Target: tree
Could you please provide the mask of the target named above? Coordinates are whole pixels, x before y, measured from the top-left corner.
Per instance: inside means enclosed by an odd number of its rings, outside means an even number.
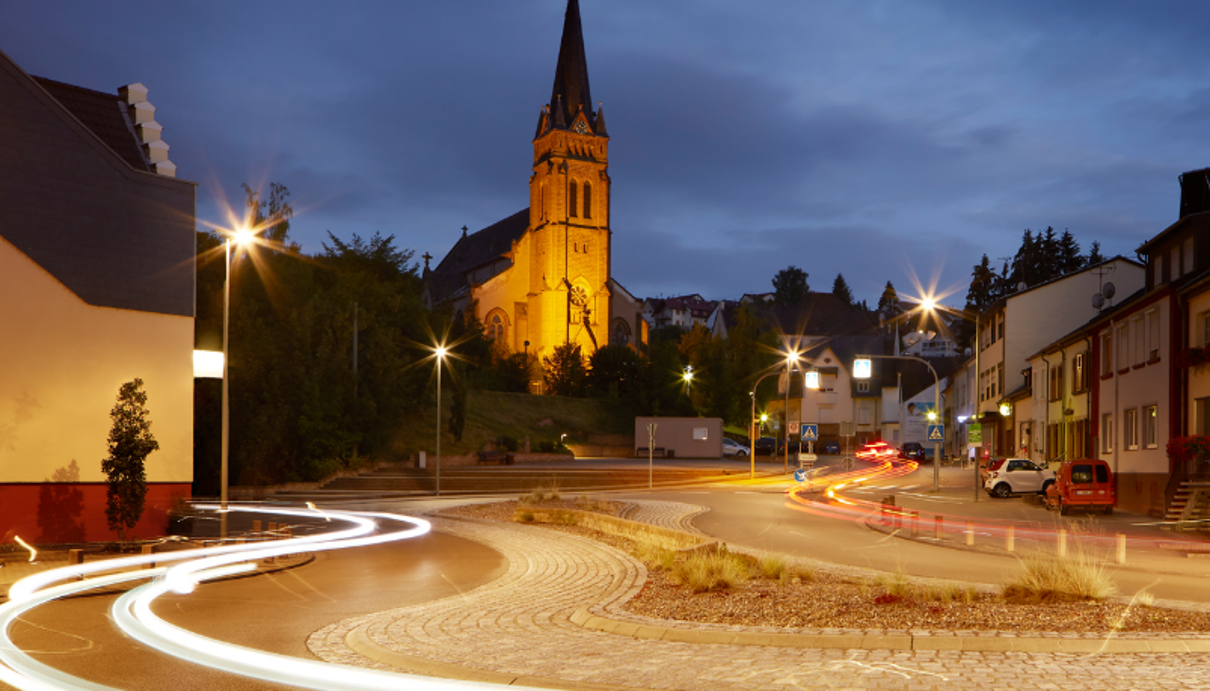
[[[892,317],[900,311],[900,306],[896,291],[893,286],[891,281],[888,280],[885,288],[879,300],[877,311],[885,313],[888,317]]]
[[[832,294],[851,308],[856,306],[855,300],[849,287],[842,274],[838,274],[832,289]]]
[[[149,413],[146,406],[148,396],[142,389],[144,380],[137,378],[120,386],[116,404],[111,411],[112,426],[108,439],[109,454],[102,462],[102,470],[107,478],[107,501],[106,514],[109,527],[117,533],[121,541],[125,542],[127,532],[137,524],[143,513],[147,490],[145,467],[146,458],[160,447],[150,430]]]
[[[784,305],[797,306],[803,301],[810,289],[807,282],[808,274],[796,266],[791,266],[778,272],[772,281],[775,293],[774,300],[777,305]]]
[[[1085,265],[1090,266],[1104,262],[1105,258],[1101,253],[1100,245],[1098,241],[1093,241],[1090,246],[1089,253],[1085,261]]]
[[[287,243],[287,241],[293,210],[288,201],[290,194],[286,186],[279,183],[270,183],[270,194],[268,200],[262,199],[259,191],[254,191],[244,182],[242,187],[247,197],[246,203],[249,215],[249,221],[253,229],[264,229],[261,235],[264,239],[273,242],[278,248],[298,252],[299,246]]]
[[[582,394],[585,377],[585,369],[579,346],[569,343],[557,347],[551,356],[543,358],[544,370],[547,392],[553,395],[578,396]]]
[[[628,346],[620,345],[609,345],[598,349],[590,358],[590,367],[586,378],[589,390],[594,396],[605,397],[617,396],[622,402],[634,405],[638,395],[642,366],[642,362],[637,353]]]
[[[981,311],[991,305],[998,297],[998,281],[995,272],[990,269],[988,256],[984,253],[980,263],[973,268],[971,282],[967,298],[967,308]]]
[[[1080,253],[1080,247],[1071,232],[1065,229],[1058,242],[1057,265],[1059,272],[1065,275],[1076,272],[1083,268],[1085,259]]]

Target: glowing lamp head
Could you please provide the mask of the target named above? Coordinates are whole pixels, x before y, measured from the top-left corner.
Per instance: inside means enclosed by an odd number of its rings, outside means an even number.
[[[809,371],[804,374],[805,380],[805,384],[808,389],[817,390],[820,388],[820,379],[818,371]]]
[[[760,417],[760,419],[762,423],[767,422],[768,416],[766,413],[762,413]]]
[[[927,413],[927,419],[930,421],[935,421],[937,418],[937,413],[933,410],[929,410]]]
[[[255,236],[251,229],[245,226],[241,226],[235,230],[232,236],[232,239],[235,244],[241,246],[245,246],[249,244],[254,240]]]
[[[1000,404],[999,409],[1000,414],[1004,417],[1009,417],[1012,413],[1012,405],[1006,402]]]
[[[448,351],[444,346],[439,346],[435,348],[434,352],[439,360],[444,359]]]
[[[859,379],[869,379],[872,375],[872,360],[864,358],[854,359],[853,377]]]
[[[926,298],[921,301],[920,305],[923,310],[931,312],[936,309],[936,302],[931,298]]]

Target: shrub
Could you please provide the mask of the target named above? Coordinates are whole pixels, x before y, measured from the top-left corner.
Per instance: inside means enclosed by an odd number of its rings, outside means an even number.
[[[694,592],[706,592],[730,587],[747,581],[750,571],[750,563],[741,556],[721,550],[713,553],[694,553],[683,561],[678,563],[672,575],[674,580],[686,586]]]
[[[649,567],[662,570],[672,570],[676,560],[676,553],[662,544],[659,540],[647,533],[640,533],[633,536],[633,545],[634,556]]]
[[[518,522],[522,522],[526,523],[533,522],[535,517],[533,512],[527,509],[518,508],[514,514],[514,520]]]
[[[1081,550],[1069,558],[1037,554],[1020,559],[1021,571],[1004,587],[1003,596],[1012,601],[1079,600],[1102,600],[1116,594],[1116,587],[1108,574],[1103,561],[1090,556]]]
[[[776,580],[783,580],[788,572],[788,568],[784,559],[780,555],[772,554],[766,554],[761,557],[758,563],[761,575],[767,579]]]

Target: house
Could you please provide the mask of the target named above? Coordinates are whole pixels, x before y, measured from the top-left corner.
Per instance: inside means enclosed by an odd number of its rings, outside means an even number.
[[[1030,416],[1034,415],[1032,372],[1029,359],[1071,331],[1071,325],[1089,322],[1111,303],[1104,298],[1106,283],[1116,283],[1116,295],[1127,295],[1142,287],[1144,282],[1144,266],[1133,260],[1118,256],[1002,298],[978,315],[977,352],[956,374],[955,382],[964,376],[967,380],[954,395],[963,404],[952,409],[947,422],[957,435],[952,443],[956,453],[970,455],[972,446],[980,448],[983,456],[1004,456],[1019,452],[1024,435],[1037,438],[1032,419],[1014,408],[1014,404],[1029,400]],[[978,442],[971,439],[972,425],[978,425]]]
[[[643,317],[650,328],[672,327],[687,330],[699,325],[705,327],[716,307],[714,303],[705,300],[699,293],[666,298],[648,298],[643,301]]]
[[[130,534],[138,538],[164,534],[166,513],[176,496],[190,496],[193,465],[193,370],[195,263],[195,183],[178,179],[145,87],[132,83],[111,94],[31,76],[0,52],[0,260],[1,358],[7,365],[0,383],[0,535],[9,543],[16,535],[30,542],[59,543],[115,539],[105,519],[106,488],[101,468],[119,386],[136,378],[143,379],[153,432],[161,447],[147,458],[148,495],[143,518]]]

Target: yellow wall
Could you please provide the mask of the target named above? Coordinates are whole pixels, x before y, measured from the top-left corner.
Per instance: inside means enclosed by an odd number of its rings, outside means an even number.
[[[192,478],[192,370],[193,318],[89,306],[6,240],[0,241],[0,367],[0,482],[42,482],[52,478],[55,471],[77,462],[80,482],[104,481],[100,463],[106,455],[110,416],[120,385],[137,377],[144,379],[153,433],[162,447],[147,459],[148,482],[189,482]]]

